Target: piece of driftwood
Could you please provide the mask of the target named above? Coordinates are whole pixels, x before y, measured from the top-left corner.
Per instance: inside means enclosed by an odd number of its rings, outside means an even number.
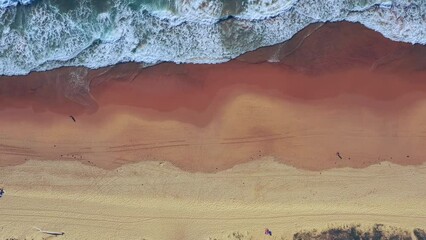
[[[60,232],[48,231],[43,230],[37,227],[32,227],[42,233],[54,236],[58,236],[66,234],[64,232]]]

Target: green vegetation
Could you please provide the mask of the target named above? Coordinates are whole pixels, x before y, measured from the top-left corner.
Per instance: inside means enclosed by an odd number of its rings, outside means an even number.
[[[302,231],[294,234],[293,239],[296,240],[363,240],[413,240],[412,235],[410,231],[404,230],[400,228],[392,227],[387,227],[381,224],[376,224],[370,228],[363,228],[359,225],[346,226],[342,227],[331,228],[320,232],[318,230],[306,231]],[[426,233],[421,229],[416,229],[412,230],[417,240],[426,240]]]

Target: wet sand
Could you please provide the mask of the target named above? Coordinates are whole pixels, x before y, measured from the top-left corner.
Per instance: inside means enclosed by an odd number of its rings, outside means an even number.
[[[426,124],[426,67],[425,47],[393,42],[357,24],[337,23],[312,26],[287,43],[249,53],[229,63],[216,65],[179,65],[167,63],[143,69],[138,64],[123,64],[110,68],[91,71],[80,68],[67,68],[21,77],[3,77],[0,81],[0,107],[1,141],[0,150],[3,157],[0,166],[18,165],[28,160],[74,160],[112,170],[124,164],[148,160],[168,161],[180,168],[189,171],[214,172],[266,156],[271,156],[288,165],[311,170],[321,170],[339,167],[352,167],[359,168],[386,161],[403,165],[418,165],[426,160]],[[276,63],[268,62],[272,55],[281,60]],[[83,77],[81,82],[72,80],[79,74]]]

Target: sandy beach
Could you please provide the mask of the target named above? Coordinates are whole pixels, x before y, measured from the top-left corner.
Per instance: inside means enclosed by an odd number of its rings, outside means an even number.
[[[312,228],[318,229],[346,224],[360,223],[369,225],[380,223],[410,230],[415,227],[426,228],[425,179],[426,165],[404,167],[385,162],[361,170],[346,168],[315,172],[300,170],[278,163],[269,158],[241,165],[214,174],[185,172],[167,163],[148,162],[126,165],[112,172],[74,162],[45,162],[30,161],[20,166],[0,168],[2,182],[7,192],[7,196],[0,200],[1,224],[2,229],[0,238],[39,239],[46,236],[34,230],[33,226],[52,231],[62,231],[66,233],[59,239],[249,239],[292,239],[293,234],[301,230]],[[263,232],[265,228],[270,228],[274,235],[266,236]]]
[[[187,171],[205,171],[210,172],[227,169],[237,164],[257,159],[263,156],[273,156],[279,161],[295,167],[313,170],[320,170],[348,166],[358,168],[385,161],[406,165],[421,164],[425,159],[426,151],[422,146],[426,144],[425,137],[426,127],[423,123],[426,117],[424,72],[394,74],[355,69],[315,76],[291,72],[279,66],[268,63],[254,64],[234,62],[225,65],[211,66],[185,65],[164,65],[147,69],[131,82],[125,81],[108,81],[91,91],[91,97],[97,104],[94,112],[69,101],[65,103],[50,101],[51,105],[43,105],[36,99],[21,98],[6,106],[0,113],[0,121],[3,125],[1,150],[4,158],[0,165],[20,164],[29,159],[40,160],[77,160],[107,169],[113,169],[124,164],[147,160],[166,160]],[[17,104],[31,104],[25,107]],[[71,119],[71,114],[77,121]]]

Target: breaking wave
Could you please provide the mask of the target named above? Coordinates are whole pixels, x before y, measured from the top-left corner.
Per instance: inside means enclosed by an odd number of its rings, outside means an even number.
[[[426,44],[426,0],[339,0],[329,1],[305,0],[123,0],[0,0],[0,75],[19,75],[65,66],[85,66],[92,69],[129,61],[151,64],[167,61],[179,63],[218,63],[230,60],[245,52],[285,41],[312,22],[343,21],[359,22],[393,40],[414,43]]]
[[[0,8],[5,8],[13,6],[17,6],[19,4],[29,4],[33,1],[31,0],[0,0]]]

